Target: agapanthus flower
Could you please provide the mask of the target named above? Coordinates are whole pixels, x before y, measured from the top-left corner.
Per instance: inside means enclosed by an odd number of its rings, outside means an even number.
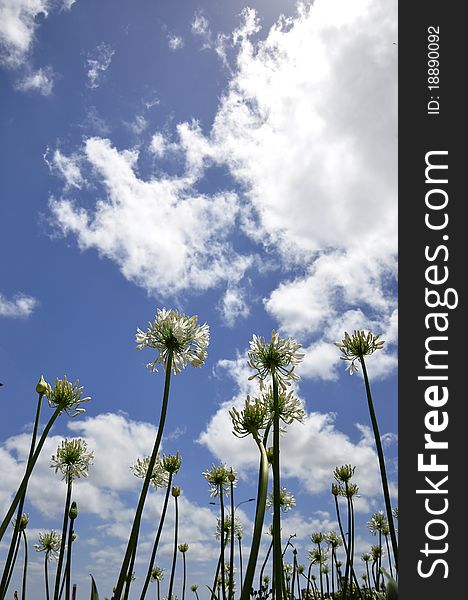
[[[181,465],[182,457],[178,452],[174,455],[168,454],[163,456],[161,460],[162,466],[167,473],[173,475],[179,471]]]
[[[190,588],[192,592],[194,592],[195,593],[198,589],[199,586],[196,584],[192,584]]]
[[[358,370],[358,366],[356,362],[361,360],[365,356],[373,354],[377,350],[381,349],[384,345],[384,341],[379,341],[380,335],[374,335],[371,331],[366,334],[364,330],[355,330],[351,337],[346,331],[343,340],[340,342],[335,342],[335,344],[341,351],[343,355],[339,359],[351,362],[347,368],[350,374]]]
[[[233,426],[233,432],[236,437],[242,438],[251,434],[255,436],[262,430],[267,427],[269,420],[269,414],[266,406],[264,402],[256,398],[252,399],[247,395],[244,407],[240,412],[234,406],[229,412]]]
[[[331,547],[336,548],[342,545],[342,540],[340,536],[334,531],[331,531],[325,535],[325,538],[328,543]]]
[[[371,555],[368,553],[363,553],[361,556],[361,560],[366,563],[371,559]]]
[[[61,535],[53,530],[49,532],[39,532],[39,543],[34,545],[37,552],[45,551],[48,559],[56,558],[57,559],[61,544]]]
[[[225,493],[229,493],[230,489],[230,485],[229,475],[232,469],[225,464],[217,466],[213,464],[211,469],[202,473],[206,480],[208,481],[210,494],[213,497],[220,495],[221,490]]]
[[[152,569],[151,574],[151,579],[154,581],[162,581],[164,578],[164,573],[165,569],[157,566]]]
[[[288,511],[296,506],[296,502],[295,498],[291,492],[289,492],[286,488],[282,487],[280,490],[280,496],[279,501],[280,507],[283,512],[287,512]],[[274,505],[274,495],[272,491],[267,498],[266,503],[267,507],[270,508]]]
[[[388,522],[386,517],[383,511],[379,511],[374,513],[369,522],[367,522],[367,527],[372,534],[375,535],[380,531],[384,535],[388,535]]]
[[[265,379],[270,376],[275,376],[280,387],[285,388],[292,381],[297,381],[298,377],[294,372],[295,366],[303,360],[304,355],[298,352],[301,346],[294,339],[290,338],[284,339],[279,337],[278,333],[273,330],[270,342],[266,342],[264,337],[258,337],[255,334],[250,342],[250,349],[248,353],[248,363],[251,368],[258,371],[248,379],[253,379],[257,377],[260,379],[260,387],[263,388]]]
[[[29,514],[25,513],[21,516],[19,523],[19,527],[18,525],[19,532],[21,532],[25,530],[29,522]],[[16,527],[16,519],[14,519],[12,523],[12,527]]]
[[[381,545],[372,545],[371,548],[371,555],[373,560],[375,561],[381,558],[383,554],[383,550]]]
[[[343,483],[348,482],[354,474],[356,467],[351,466],[349,463],[340,467],[336,467],[334,471],[334,476],[337,481]]]
[[[243,530],[242,523],[238,517],[234,517],[234,535],[238,537],[242,538]],[[231,517],[230,513],[227,513],[224,519],[224,527],[223,531],[224,533],[224,537],[231,532]],[[221,520],[218,516],[217,521],[217,526],[215,536],[217,540],[221,540]]]
[[[189,547],[190,546],[186,543],[184,543],[179,545],[178,546],[178,550],[182,553],[184,553],[188,551]]]
[[[359,497],[359,488],[357,484],[353,483],[348,483],[348,485],[346,486],[339,486],[339,494],[344,497],[349,498],[356,497],[354,496]]]
[[[93,452],[88,450],[86,441],[82,439],[71,439],[73,440],[64,439],[57,449],[56,455],[53,455],[51,461],[51,468],[54,468],[56,472],[60,471],[63,475],[63,479],[73,479],[88,476],[89,467],[92,463],[93,459]]]
[[[189,317],[176,310],[168,310],[164,309],[158,309],[154,321],[148,323],[148,329],[144,331],[137,329],[136,337],[137,349],[141,350],[146,347],[154,348],[158,353],[157,358],[146,366],[153,372],[157,370],[156,365],[160,363],[166,366],[169,353],[172,353],[172,369],[175,375],[179,373],[189,364],[197,368],[202,366],[206,358],[209,341],[209,327],[206,323],[202,325],[197,325],[198,317],[194,316]]]
[[[50,407],[55,409],[59,408],[61,411],[65,411],[69,416],[74,417],[86,411],[80,405],[89,401],[91,397],[83,397],[83,386],[80,387],[78,380],[73,384],[67,380],[66,375],[62,380],[57,378],[53,388],[49,387],[46,392],[46,396]]]
[[[324,537],[323,533],[319,532],[318,532],[316,533],[311,534],[310,538],[312,542],[312,543],[317,544],[323,543]]]
[[[398,507],[395,507],[392,512],[393,516],[397,519],[398,519],[399,512]]]
[[[299,399],[295,395],[293,391],[287,393],[284,390],[279,392],[278,397],[279,419],[288,425],[295,421],[302,423],[305,415],[305,412]],[[272,420],[274,411],[274,400],[272,387],[270,386],[263,396],[264,401]]]
[[[154,465],[151,480],[154,487],[166,487],[168,484],[169,476],[167,470],[165,470],[162,460],[158,456]],[[130,469],[135,476],[143,479],[146,477],[150,461],[150,457],[149,456],[142,459],[138,458],[136,462]]]
[[[308,552],[308,554],[309,562],[313,564],[322,564],[327,558],[326,554],[323,549],[324,548],[319,548],[317,547]]]

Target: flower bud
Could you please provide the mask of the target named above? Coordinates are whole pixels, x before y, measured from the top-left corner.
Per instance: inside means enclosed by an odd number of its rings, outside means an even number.
[[[232,483],[236,480],[236,476],[232,468],[228,474],[228,478],[231,483]]]
[[[181,491],[179,486],[173,486],[172,489],[172,495],[173,497],[177,497],[181,495],[180,494]]]
[[[71,520],[75,520],[76,519],[78,514],[77,505],[75,501],[73,501],[70,508],[69,513],[69,517]]]
[[[41,377],[35,388],[37,393],[42,395],[47,394],[47,393],[50,388],[49,384],[45,381],[42,375],[41,376]]]

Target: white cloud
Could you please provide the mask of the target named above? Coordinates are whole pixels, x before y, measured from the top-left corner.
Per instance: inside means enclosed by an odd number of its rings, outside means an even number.
[[[42,15],[46,18],[52,10],[70,10],[75,0],[0,0],[0,62],[11,68],[18,68],[28,62],[34,41],[35,33],[37,26],[37,16]]]
[[[115,51],[109,44],[103,42],[98,45],[91,56],[86,61],[87,68],[88,86],[92,89],[99,87],[104,75],[109,68]]]
[[[250,263],[250,258],[235,254],[228,240],[228,233],[234,229],[239,208],[237,197],[232,193],[220,193],[211,197],[193,193],[191,177],[151,179],[147,181],[138,178],[136,171],[138,152],[134,150],[117,151],[107,139],[91,138],[85,142],[83,159],[104,184],[105,196],[97,201],[94,212],[76,207],[69,199],[51,200],[51,210],[63,232],[76,234],[81,249],[95,248],[103,255],[115,261],[126,278],[155,293],[172,296],[182,290],[205,290],[225,280],[238,281]]]
[[[36,299],[29,295],[20,293],[14,296],[13,299],[8,299],[0,293],[0,316],[9,317],[28,317],[37,306],[38,303]]]
[[[70,156],[66,156],[58,149],[53,151],[49,147],[44,155],[44,159],[49,167],[51,171],[61,176],[65,184],[65,189],[75,188],[77,189],[81,189],[85,182],[81,173],[79,156],[75,155]]]
[[[29,72],[21,77],[15,84],[15,89],[25,92],[30,91],[35,91],[40,93],[41,95],[46,96],[50,95],[52,92],[54,81],[54,74],[51,67],[44,68],[41,68],[36,71]]]
[[[248,317],[250,313],[250,309],[246,299],[244,290],[235,286],[228,286],[228,287],[220,303],[219,308],[223,321],[227,326],[232,327],[236,322],[239,319]]]
[[[184,46],[184,41],[182,37],[174,34],[175,35],[168,35],[168,45],[171,50],[175,51],[183,48]]]
[[[166,150],[166,142],[164,136],[158,132],[153,135],[150,143],[149,148],[152,154],[159,158],[163,156]]]

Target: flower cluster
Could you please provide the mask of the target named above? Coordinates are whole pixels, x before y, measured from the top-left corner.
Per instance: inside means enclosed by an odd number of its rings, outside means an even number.
[[[278,400],[279,416],[280,420],[289,425],[294,421],[302,423],[305,415],[305,412],[299,399],[295,396],[293,390],[287,393],[284,390],[278,394]],[[264,401],[270,415],[270,418],[273,419],[274,411],[274,405],[273,390],[271,385],[264,394]]]
[[[303,360],[304,355],[298,352],[301,346],[294,339],[290,338],[284,339],[280,338],[277,332],[273,331],[270,343],[266,342],[264,338],[254,335],[250,343],[250,349],[248,353],[248,365],[257,372],[248,379],[253,379],[259,376],[261,389],[263,388],[264,380],[269,376],[275,376],[279,385],[284,389],[292,381],[297,381],[298,377],[294,372],[294,367]]]
[[[221,492],[229,493],[231,484],[230,477],[232,472],[235,476],[235,471],[231,468],[224,464],[217,466],[213,464],[211,469],[202,473],[209,484],[210,495],[213,497],[219,496]],[[235,479],[233,483],[235,486]]]
[[[66,412],[69,416],[74,417],[81,413],[85,412],[84,408],[80,407],[80,405],[90,400],[90,397],[83,397],[83,387],[80,387],[78,380],[73,384],[67,380],[66,375],[62,380],[57,378],[53,389],[49,386],[45,393],[50,407],[55,409],[59,409]]]
[[[54,468],[57,473],[59,470],[67,481],[77,478],[83,477],[87,477],[89,468],[93,460],[93,452],[88,450],[86,441],[82,439],[75,439],[71,440],[65,439],[61,443],[57,450],[56,455],[53,455],[51,461],[51,468]]]
[[[370,521],[367,522],[367,527],[372,534],[375,535],[379,532],[384,535],[388,535],[389,533],[388,521],[385,515],[382,511],[377,511],[379,512],[374,513]]]
[[[49,532],[39,532],[39,543],[34,545],[37,552],[45,551],[47,559],[56,558],[58,557],[58,553],[60,549],[61,543],[61,535],[53,530]]]
[[[385,342],[379,340],[380,335],[374,335],[371,331],[366,334],[364,330],[355,330],[351,337],[346,331],[343,340],[340,342],[335,342],[335,344],[341,351],[343,355],[339,359],[351,362],[347,368],[350,374],[358,370],[358,365],[355,363],[362,360],[364,356],[370,355],[382,348]]]
[[[169,352],[172,356],[172,369],[175,375],[179,373],[189,364],[197,368],[202,366],[206,358],[209,341],[209,327],[206,323],[202,325],[197,325],[197,316],[188,317],[176,310],[167,310],[163,308],[158,310],[154,321],[148,323],[148,329],[144,331],[137,329],[136,337],[137,349],[148,347],[156,349],[158,354],[155,360],[146,366],[154,372],[158,363],[162,363],[166,369]]]
[[[167,487],[169,478],[167,470],[164,467],[163,461],[158,456],[154,465],[151,477],[151,482],[156,488],[161,487]],[[130,469],[135,476],[144,479],[147,474],[150,460],[149,456],[142,459],[138,458],[136,462]]]
[[[269,420],[269,415],[265,403],[255,397],[252,401],[249,395],[247,396],[244,407],[240,412],[234,407],[229,412],[233,426],[233,432],[236,437],[242,438],[251,434],[255,436],[261,431],[267,427]]]
[[[234,534],[238,539],[242,539],[243,532],[243,528],[241,520],[237,517],[234,517]],[[231,529],[231,525],[232,521],[229,511],[224,518],[224,523],[223,532],[225,537],[230,533]],[[217,524],[215,536],[217,540],[221,540],[221,520],[218,516],[217,520]]]
[[[291,492],[289,492],[286,488],[282,487],[280,490],[280,494],[279,501],[280,507],[283,512],[287,512],[288,511],[296,506],[296,502],[295,498]],[[272,491],[267,498],[266,503],[267,507],[270,508],[274,505],[274,496]]]

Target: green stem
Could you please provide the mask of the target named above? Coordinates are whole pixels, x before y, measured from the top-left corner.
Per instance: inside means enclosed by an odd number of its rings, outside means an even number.
[[[388,560],[390,572],[391,577],[393,578],[393,571],[389,545],[388,539],[388,535],[385,535],[386,546],[387,550]]]
[[[26,486],[19,502],[16,520],[8,554],[5,565],[4,572],[0,586],[0,598],[3,598],[6,593],[6,589],[4,587],[6,581],[5,574],[9,572],[14,551],[19,533],[20,522],[22,517],[26,494]],[[43,394],[39,393],[34,424],[29,453],[28,456],[27,465],[29,465],[33,455],[36,442],[41,410]]]
[[[120,572],[113,596],[113,600],[120,600],[122,593],[123,587],[128,570],[133,551],[137,545],[142,514],[152,475],[162,437],[166,417],[170,385],[172,362],[172,351],[169,350],[165,367],[165,384],[159,425],[157,435],[140,495],[124,559],[122,563]]]
[[[176,565],[177,555],[178,533],[178,496],[174,496],[175,502],[175,515],[174,538],[174,547],[172,563],[171,574],[170,580],[167,600],[172,600],[172,594]]]
[[[73,479],[67,470],[66,478],[67,484],[67,490],[64,514],[62,529],[62,534],[57,569],[55,578],[54,595],[54,600],[59,600],[61,578],[67,533],[67,526],[71,501],[72,483]]]
[[[221,544],[220,552],[221,568],[221,584],[222,596],[223,600],[226,600],[226,593],[225,570],[225,547],[223,535],[220,536]],[[222,484],[219,485],[220,507],[220,523],[221,531],[224,531],[224,507],[223,488]]]
[[[381,475],[382,485],[385,503],[393,553],[394,559],[395,570],[398,571],[398,548],[393,518],[387,477],[383,450],[378,425],[374,409],[370,386],[366,367],[364,357],[360,357],[360,361],[362,366],[368,404],[369,411],[376,445]]]
[[[18,489],[11,505],[0,527],[0,542],[4,534],[21,499],[25,494],[28,482],[46,439],[49,432],[56,419],[62,411],[62,407],[57,407],[46,426],[43,432],[32,457],[30,461],[28,461],[27,467],[21,483]]]
[[[50,600],[49,587],[48,567],[48,563],[49,551],[46,551],[45,554],[44,566],[45,582],[46,596],[46,600]]]
[[[233,481],[230,482],[231,518],[230,545],[229,582],[229,600],[234,600],[234,521],[235,517],[234,512],[235,511],[234,504],[234,485]]]
[[[265,447],[258,435],[253,435],[261,454],[258,488],[256,512],[253,535],[250,553],[244,581],[241,594],[241,600],[250,600],[250,592],[252,588],[260,545],[263,527],[268,487],[268,459]]]
[[[169,478],[166,491],[163,507],[159,524],[150,559],[147,573],[143,588],[140,596],[140,600],[144,600],[146,595],[149,584],[151,580],[151,575],[155,560],[156,554],[160,539],[167,510],[168,502],[171,491],[171,487],[173,476],[173,472],[169,473]]]
[[[5,587],[5,596],[8,589],[12,576],[16,562],[20,544],[21,539],[19,538],[18,537],[17,541],[11,566],[9,573],[8,573],[6,582]]]
[[[293,572],[292,577],[291,594],[292,600],[294,600],[295,582],[297,570],[297,557],[296,553],[294,553],[293,558]]]
[[[23,576],[22,585],[22,600],[26,600],[26,584],[27,580],[28,560],[28,545],[26,533],[24,528],[22,532],[24,544],[24,552],[25,550],[24,559]]]
[[[323,599],[323,582],[322,563],[323,557],[320,543],[318,543],[319,555],[319,578],[320,584],[321,596]]]
[[[275,600],[282,600],[283,590],[283,577],[282,556],[281,533],[280,498],[280,436],[279,413],[279,407],[278,386],[275,372],[272,375],[273,399],[274,410],[273,421],[273,502],[274,507],[273,518],[273,554],[274,576],[274,596]]]
[[[73,535],[74,519],[70,519],[68,535],[67,558],[65,568],[65,579],[66,583],[65,592],[65,600],[70,600],[71,576],[71,567],[72,551]]]
[[[238,537],[239,555],[240,578],[240,588],[242,591],[243,583],[243,569],[242,550],[242,542],[241,537]]]
[[[269,558],[273,545],[273,537],[272,539],[267,552],[263,563],[261,569],[259,579],[259,589],[261,588],[263,579],[263,574]]]
[[[346,558],[347,562],[346,565],[348,564],[349,556],[349,552],[348,547],[342,525],[337,495],[334,495],[337,519],[343,543],[343,546],[346,554]],[[345,575],[344,582],[340,582],[340,587],[342,587],[343,595],[343,599],[347,598],[346,597],[347,583],[347,575]],[[340,579],[341,581],[341,576]]]
[[[136,555],[136,546],[135,546],[132,554],[128,571],[128,576],[126,580],[125,588],[124,593],[124,600],[128,600],[129,591],[132,580],[134,570],[134,566]]]
[[[183,552],[183,583],[182,600],[185,600],[186,582],[186,561],[185,552]]]

